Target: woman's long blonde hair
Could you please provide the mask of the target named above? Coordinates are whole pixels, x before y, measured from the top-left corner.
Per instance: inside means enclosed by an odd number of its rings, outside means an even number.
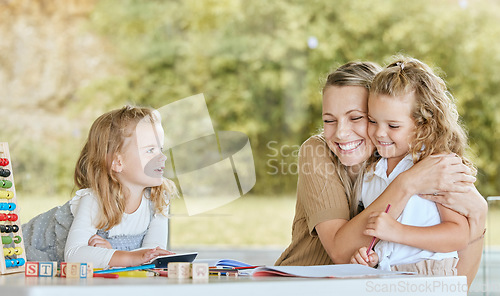
[[[126,138],[132,136],[138,123],[143,119],[147,119],[153,124],[161,121],[155,114],[152,109],[139,107],[126,106],[106,113],[97,118],[91,127],[86,141],[75,167],[74,182],[78,188],[91,188],[96,195],[99,206],[99,212],[96,228],[108,230],[120,223],[125,209],[127,192],[117,179],[116,174],[111,168],[111,164],[116,154],[121,152]],[[154,206],[155,213],[165,214],[171,197],[175,196],[177,191],[173,182],[165,178],[161,186],[151,187],[150,198]]]
[[[381,69],[379,65],[371,62],[350,62],[341,66],[327,76],[326,81],[322,90],[323,95],[327,87],[336,86],[359,86],[364,87],[369,90],[371,83],[375,76]],[[365,163],[360,169],[360,172],[353,181],[349,175],[348,170],[349,168],[343,165],[335,154],[329,149],[330,153],[330,157],[335,166],[337,172],[345,190],[349,206],[351,218],[355,216],[359,211],[358,207],[359,199],[358,197],[362,182]],[[320,139],[328,146],[323,131],[316,136]]]
[[[398,56],[375,77],[370,88],[370,93],[396,97],[414,93],[415,105],[412,112],[412,117],[416,127],[414,140],[409,144],[414,163],[432,154],[445,153],[454,153],[461,157],[464,163],[476,173],[475,166],[464,156],[468,148],[467,135],[461,124],[454,99],[449,92],[443,79],[438,76],[428,65],[414,58],[402,56]]]

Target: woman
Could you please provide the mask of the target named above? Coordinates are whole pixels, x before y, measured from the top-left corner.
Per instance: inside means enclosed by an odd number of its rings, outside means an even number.
[[[372,237],[363,234],[369,217],[373,213],[385,211],[387,204],[391,204],[390,215],[396,218],[400,215],[411,195],[417,194],[450,208],[467,217],[470,227],[470,241],[467,247],[459,252],[458,274],[467,276],[469,287],[474,278],[480,263],[487,209],[487,203],[472,184],[475,180],[468,168],[462,164],[461,159],[452,155],[442,155],[428,157],[397,177],[383,193],[370,206],[360,212],[355,201],[355,189],[359,186],[365,162],[373,153],[374,148],[367,134],[367,110],[368,88],[373,78],[380,69],[376,64],[362,62],[352,62],[342,66],[328,76],[323,92],[323,111],[324,133],[307,139],[300,148],[296,211],[292,229],[292,242],[277,261],[275,265],[319,265],[339,263],[348,263],[352,254],[362,246],[369,246]]]

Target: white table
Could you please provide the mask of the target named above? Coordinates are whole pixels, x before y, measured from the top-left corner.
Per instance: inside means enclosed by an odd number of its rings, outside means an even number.
[[[0,275],[0,294],[20,296],[27,295],[42,295],[53,296],[57,295],[72,296],[114,296],[171,295],[179,296],[190,295],[233,295],[238,296],[275,295],[298,295],[302,296],[315,295],[347,295],[351,296],[370,295],[467,295],[466,276],[451,277],[402,276],[354,279],[318,279],[274,277],[256,278],[248,276],[231,277],[221,276],[212,276],[207,280],[198,282],[191,280],[171,279],[164,277],[155,277],[139,278],[121,277],[117,279],[94,278],[88,279],[42,278],[29,278],[18,272],[18,274]]]

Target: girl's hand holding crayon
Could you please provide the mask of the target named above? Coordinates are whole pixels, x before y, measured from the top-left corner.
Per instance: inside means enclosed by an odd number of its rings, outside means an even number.
[[[350,263],[353,264],[359,264],[371,267],[375,267],[378,263],[379,259],[378,255],[374,252],[370,250],[370,252],[369,253],[367,247],[362,247],[357,251],[355,252],[351,258]]]
[[[385,241],[398,242],[399,236],[401,232],[401,227],[404,226],[386,212],[373,212],[369,217],[366,228],[363,233],[368,236],[373,236]]]

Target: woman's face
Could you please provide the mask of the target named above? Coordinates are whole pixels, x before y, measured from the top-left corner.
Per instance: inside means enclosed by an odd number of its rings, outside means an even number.
[[[360,164],[369,158],[373,151],[374,147],[367,133],[368,122],[367,118],[368,104],[368,90],[360,86],[330,86],[325,89],[323,96],[323,111],[324,133],[328,146],[337,156],[343,165],[348,166],[354,166]]]

